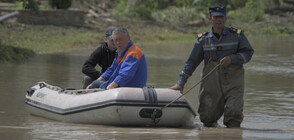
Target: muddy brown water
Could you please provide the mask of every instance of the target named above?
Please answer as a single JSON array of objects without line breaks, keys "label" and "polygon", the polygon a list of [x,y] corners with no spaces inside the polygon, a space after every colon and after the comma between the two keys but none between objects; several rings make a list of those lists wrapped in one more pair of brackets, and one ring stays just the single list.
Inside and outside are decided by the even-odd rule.
[{"label": "muddy brown water", "polygon": [[[41,54],[37,55],[28,61],[23,63],[0,63],[0,139],[23,140],[41,140],[94,139],[138,139],[142,140],[159,139],[201,139],[205,140],[220,139],[230,139],[234,140],[253,139],[294,139],[294,89],[293,85],[294,77],[294,40],[290,37],[254,36],[256,37],[248,37],[255,50],[255,54],[251,62],[245,65],[246,73],[246,85],[244,113],[245,117],[241,129],[211,128],[202,128],[198,117],[195,118],[195,127],[187,129],[179,128],[130,127],[107,126],[64,123],[33,116],[28,113],[24,99],[26,93],[26,89],[34,85],[39,81],[44,81],[48,83],[62,87],[76,88],[80,88],[83,75],[81,72],[81,67],[84,61],[94,48],[88,49],[82,49],[61,54]],[[148,65],[148,86],[161,87],[170,87],[177,81],[179,73],[192,48],[194,41],[163,43],[154,43],[150,44],[138,43],[134,41],[144,52],[146,56]],[[185,88],[187,90],[200,80],[200,73],[203,66],[201,64],[190,78]],[[192,103],[194,108],[197,109],[198,97],[198,86],[185,96]],[[223,127],[221,118],[218,123]]]}]

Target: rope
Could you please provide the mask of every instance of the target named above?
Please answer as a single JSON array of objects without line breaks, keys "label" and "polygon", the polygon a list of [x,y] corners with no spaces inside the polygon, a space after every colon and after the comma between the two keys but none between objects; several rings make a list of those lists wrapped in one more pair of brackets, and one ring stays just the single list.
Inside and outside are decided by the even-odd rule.
[{"label": "rope", "polygon": [[176,101],[181,98],[186,94],[200,83],[212,73],[215,69],[221,65],[221,63],[220,63],[217,65],[210,71],[204,76],[203,76],[201,80],[199,81],[184,93],[180,96],[164,106],[159,109],[155,109],[152,114],[151,117],[151,118],[153,121],[155,125],[160,121],[160,118],[156,120],[156,115],[158,111],[162,111],[162,110],[170,105]]}]

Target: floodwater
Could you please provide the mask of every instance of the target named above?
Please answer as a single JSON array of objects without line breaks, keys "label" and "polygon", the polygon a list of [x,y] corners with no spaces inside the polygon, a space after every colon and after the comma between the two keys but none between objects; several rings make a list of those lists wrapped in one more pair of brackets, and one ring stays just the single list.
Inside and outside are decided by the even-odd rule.
[{"label": "floodwater", "polygon": [[[33,116],[28,113],[24,99],[26,93],[26,89],[34,85],[39,81],[44,81],[48,83],[62,87],[75,88],[80,88],[83,75],[81,72],[81,67],[84,61],[94,48],[74,51],[61,54],[40,54],[35,56],[27,62],[21,63],[0,63],[0,139],[23,140],[51,140],[108,139],[118,140],[137,139],[143,140],[158,139],[198,139],[206,140],[221,139],[232,140],[259,139],[263,140],[274,139],[294,139],[294,89],[293,85],[294,77],[294,41],[292,37],[282,37],[256,36],[248,38],[255,50],[255,54],[251,62],[245,65],[246,73],[246,84],[244,113],[245,117],[241,129],[213,128],[203,128],[198,116],[195,119],[195,128],[184,129],[180,128],[129,127],[123,127],[79,124],[64,123]],[[184,42],[177,42],[157,44],[141,44],[134,41],[144,52],[146,56],[148,65],[148,86],[161,87],[170,87],[177,81],[179,73],[193,45],[194,41]],[[196,70],[193,75],[189,80],[185,88],[186,91],[200,80],[200,72],[202,68],[202,63]],[[192,103],[194,108],[197,109],[198,91],[198,86],[185,95],[188,100]],[[218,123],[224,128],[221,118]]]}]

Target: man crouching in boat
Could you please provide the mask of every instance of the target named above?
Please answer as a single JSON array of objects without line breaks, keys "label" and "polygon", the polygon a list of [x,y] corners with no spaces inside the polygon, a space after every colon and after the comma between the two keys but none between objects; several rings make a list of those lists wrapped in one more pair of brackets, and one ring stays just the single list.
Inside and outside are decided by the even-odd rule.
[{"label": "man crouching in boat", "polygon": [[147,65],[145,57],[143,52],[130,40],[130,36],[127,29],[122,27],[119,27],[114,30],[112,34],[113,40],[115,45],[117,49],[117,54],[111,66],[96,80],[91,83],[87,88],[88,89],[97,88],[101,88],[112,89],[118,87],[138,87],[142,88],[142,87],[146,86],[147,78]]}]

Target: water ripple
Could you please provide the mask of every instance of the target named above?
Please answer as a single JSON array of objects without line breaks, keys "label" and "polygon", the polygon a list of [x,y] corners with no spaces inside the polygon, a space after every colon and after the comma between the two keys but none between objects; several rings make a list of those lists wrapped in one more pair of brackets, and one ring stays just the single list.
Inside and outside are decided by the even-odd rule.
[{"label": "water ripple", "polygon": [[282,75],[293,76],[294,76],[294,55],[289,57],[280,56],[280,55],[275,54],[273,55],[255,55],[252,61],[252,62],[247,65],[246,69],[250,71],[259,72],[269,73]]}]

